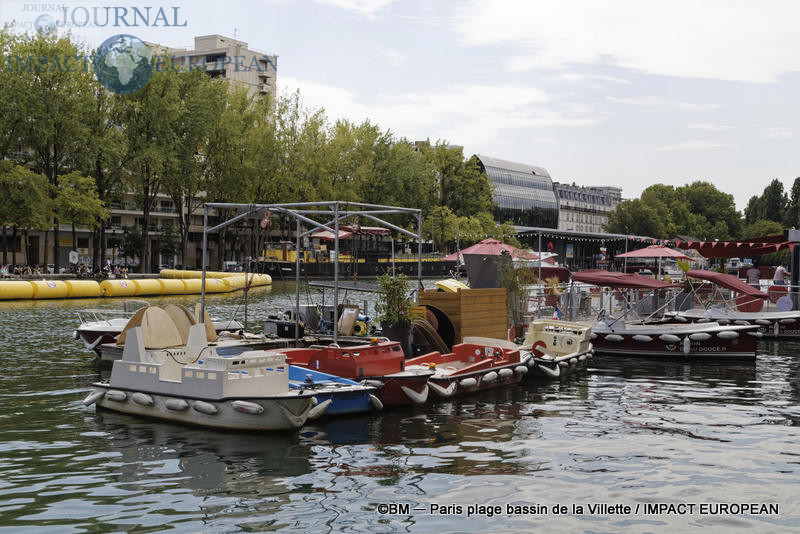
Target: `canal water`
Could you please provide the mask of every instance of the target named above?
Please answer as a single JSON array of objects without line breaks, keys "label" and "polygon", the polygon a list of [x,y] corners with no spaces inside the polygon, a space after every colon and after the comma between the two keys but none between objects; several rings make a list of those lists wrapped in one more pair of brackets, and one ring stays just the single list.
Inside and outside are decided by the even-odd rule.
[{"label": "canal water", "polygon": [[[562,382],[530,383],[439,404],[311,424],[295,433],[260,435],[194,429],[86,408],[81,401],[101,372],[93,355],[71,337],[81,307],[118,307],[117,300],[0,303],[0,532],[259,532],[277,530],[305,532],[465,532],[469,531],[654,532],[701,527],[714,531],[798,532],[800,523],[800,342],[763,343],[757,362],[729,364],[639,361],[596,356],[587,371]],[[291,302],[293,286],[276,283],[272,289],[252,292],[247,314],[254,330],[267,313],[280,313]],[[243,317],[242,296],[212,295],[208,302],[212,315]],[[194,297],[174,297],[170,301],[194,305]]]}]

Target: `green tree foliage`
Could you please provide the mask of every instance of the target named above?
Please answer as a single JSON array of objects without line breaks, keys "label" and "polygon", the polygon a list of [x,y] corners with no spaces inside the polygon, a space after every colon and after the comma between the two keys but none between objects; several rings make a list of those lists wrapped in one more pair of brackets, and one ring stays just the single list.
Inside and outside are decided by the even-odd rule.
[{"label": "green tree foliage", "polygon": [[108,211],[98,196],[95,182],[91,177],[82,176],[77,170],[60,177],[60,185],[54,200],[54,210],[60,221],[72,224],[72,246],[73,250],[77,249],[76,225],[86,226],[90,228],[95,228],[101,220],[105,220],[108,216]]},{"label": "green tree foliage", "polygon": [[782,224],[774,221],[760,219],[750,224],[747,225],[742,232],[741,239],[751,239],[765,236],[781,234],[783,233],[783,228]]},{"label": "green tree foliage", "polygon": [[790,193],[789,202],[788,202],[784,219],[786,226],[790,228],[796,228],[800,227],[800,177],[796,177],[794,181]]},{"label": "green tree foliage", "polygon": [[[48,196],[48,183],[45,177],[8,161],[0,161],[0,188],[3,192],[3,198],[0,204],[0,223],[5,231],[6,227],[11,226],[13,239],[16,240],[17,231],[22,230],[26,249],[29,249],[28,234],[30,230],[47,230],[51,215],[51,202]],[[12,263],[16,264],[16,246],[12,250]]]},{"label": "green tree foliage", "polygon": [[609,221],[605,227],[606,231],[613,233],[650,236],[662,238],[666,236],[666,231],[663,219],[659,217],[658,209],[660,206],[652,207],[646,200],[638,199],[624,200],[617,205],[616,209],[609,214]]}]

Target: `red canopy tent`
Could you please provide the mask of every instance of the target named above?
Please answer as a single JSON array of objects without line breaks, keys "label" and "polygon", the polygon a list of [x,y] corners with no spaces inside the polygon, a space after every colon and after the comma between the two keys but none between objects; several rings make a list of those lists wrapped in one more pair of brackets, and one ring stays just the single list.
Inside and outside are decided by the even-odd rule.
[{"label": "red canopy tent", "polygon": [[691,258],[676,250],[668,247],[657,245],[649,245],[651,246],[625,253],[616,255],[617,258],[670,258],[690,260]]},{"label": "red canopy tent", "polygon": [[782,234],[737,241],[709,241],[675,240],[676,248],[698,250],[701,255],[708,258],[724,258],[756,256],[771,253],[790,248],[791,245]]},{"label": "red canopy tent", "polygon": [[[538,260],[539,256],[531,254],[510,245],[503,243],[496,239],[488,238],[459,252],[462,255],[468,254],[485,255],[499,255],[506,251],[514,258],[518,258],[532,260]],[[445,261],[457,261],[459,253],[453,253],[442,259]]]},{"label": "red canopy tent", "polygon": [[748,296],[766,299],[768,295],[760,291],[740,280],[735,276],[729,274],[703,270],[691,270],[686,272],[686,276],[709,281],[714,283],[720,286]]},{"label": "red canopy tent", "polygon": [[599,270],[587,270],[572,274],[572,280],[578,282],[582,282],[603,287],[609,287],[615,289],[627,288],[642,289],[661,289],[674,287],[673,284],[664,282],[651,278],[635,274],[629,274]]}]

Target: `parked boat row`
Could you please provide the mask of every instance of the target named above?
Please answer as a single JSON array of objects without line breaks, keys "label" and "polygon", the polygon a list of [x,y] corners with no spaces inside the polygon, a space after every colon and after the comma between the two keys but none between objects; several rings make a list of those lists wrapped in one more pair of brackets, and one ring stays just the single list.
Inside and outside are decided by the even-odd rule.
[{"label": "parked boat row", "polygon": [[415,405],[518,383],[527,375],[555,378],[585,366],[592,353],[588,327],[577,323],[535,324],[522,348],[502,340],[477,340],[455,345],[449,354],[436,352],[407,360],[400,343],[374,337],[369,343],[345,347],[333,345],[283,349],[279,351],[252,350],[244,338],[239,344],[225,343],[224,354],[206,337],[211,330],[195,320],[191,313],[180,305],[161,307],[148,307],[135,312],[117,341],[123,345],[122,358],[113,362],[109,381],[95,383],[84,404],[132,414],[209,427],[249,430],[282,430],[296,428],[317,417],[358,413],[394,406]]}]

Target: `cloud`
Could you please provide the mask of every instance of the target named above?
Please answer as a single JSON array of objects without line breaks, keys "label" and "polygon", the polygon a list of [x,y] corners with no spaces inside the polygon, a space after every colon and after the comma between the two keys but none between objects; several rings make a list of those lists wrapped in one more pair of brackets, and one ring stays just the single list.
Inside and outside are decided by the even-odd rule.
[{"label": "cloud", "polygon": [[632,82],[626,79],[612,76],[592,74],[566,73],[561,74],[545,76],[542,79],[549,81],[563,82],[570,83],[597,81],[622,84],[632,84]]},{"label": "cloud", "polygon": [[335,7],[348,11],[365,18],[375,18],[377,13],[392,4],[395,0],[316,0],[318,3]]},{"label": "cloud", "polygon": [[359,92],[313,81],[283,77],[280,79],[281,89],[299,90],[304,104],[309,107],[323,107],[331,120],[345,118],[358,122],[368,119],[379,126],[411,139],[446,139],[461,145],[482,146],[497,146],[507,143],[512,129],[538,129],[535,133],[538,138],[548,138],[546,127],[584,127],[596,124],[604,119],[605,115],[588,106],[572,102],[554,101],[551,96],[539,89],[514,85],[454,85],[438,91],[383,93],[369,100]]},{"label": "cloud", "polygon": [[622,0],[563,0],[559,2],[532,2],[528,0],[469,0],[460,6],[450,21],[464,46],[511,46],[513,50],[504,64],[509,71],[524,71],[543,68],[564,68],[576,65],[613,65],[656,75],[754,82],[773,82],[781,75],[800,70],[800,36],[796,21],[800,19],[800,3],[790,0],[776,0],[766,4],[747,0],[673,0],[669,2],[653,2]]},{"label": "cloud", "polygon": [[687,129],[706,131],[712,131],[716,132],[723,131],[742,130],[741,126],[726,125],[722,124],[708,123],[696,123],[687,125]]},{"label": "cloud", "polygon": [[769,128],[765,128],[761,130],[761,134],[764,136],[775,139],[787,139],[795,136],[795,130],[790,128],[780,127],[771,127]]},{"label": "cloud", "polygon": [[701,140],[691,141],[681,142],[670,145],[660,147],[655,150],[659,151],[688,150],[705,149],[722,148],[726,148],[734,146],[733,144],[720,142],[716,142]]},{"label": "cloud", "polygon": [[720,104],[702,104],[673,100],[657,96],[631,97],[616,97],[606,96],[607,100],[617,103],[631,105],[637,107],[642,111],[647,112],[659,112],[679,110],[681,111],[696,112],[708,111],[722,107]]}]

